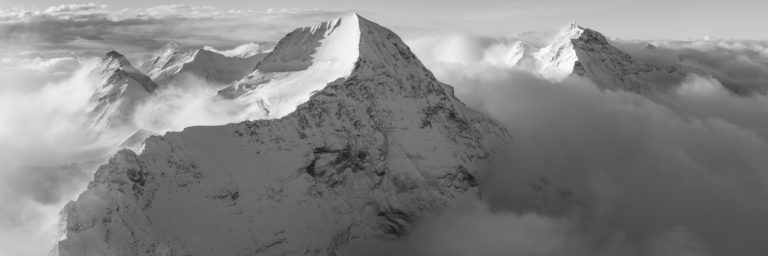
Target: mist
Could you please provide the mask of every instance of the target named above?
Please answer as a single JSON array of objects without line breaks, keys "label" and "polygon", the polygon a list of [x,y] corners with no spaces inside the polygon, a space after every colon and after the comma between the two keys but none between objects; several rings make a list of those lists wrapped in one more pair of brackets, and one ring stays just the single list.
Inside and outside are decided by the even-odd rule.
[{"label": "mist", "polygon": [[[41,58],[23,59],[6,58],[1,68],[0,80],[4,82],[0,89],[0,139],[0,208],[0,247],[4,247],[4,252],[13,255],[45,255],[55,241],[59,210],[83,188],[99,161],[110,151],[106,145],[93,140],[90,133],[81,127],[85,117],[83,109],[96,88],[88,73],[96,62],[87,59],[65,58],[45,59]],[[21,62],[25,65],[13,65]]]},{"label": "mist", "polygon": [[[59,211],[85,189],[95,170],[111,156],[131,133],[118,132],[114,134],[99,135],[99,131],[91,130],[87,122],[87,112],[89,101],[97,88],[103,83],[90,74],[98,62],[96,58],[40,58],[8,57],[0,61],[1,81],[6,81],[0,89],[0,124],[0,219],[0,247],[12,255],[47,255],[59,239]],[[238,103],[218,97],[216,92],[226,85],[212,83],[192,75],[181,75],[171,84],[159,89],[151,96],[138,104],[134,116],[134,123],[137,129],[161,135],[168,131],[180,131],[189,126],[204,125],[219,125],[247,120],[247,116]]]},{"label": "mist", "polygon": [[[416,220],[410,233],[399,242],[369,244],[365,242],[349,245],[346,255],[612,255],[637,256],[690,255],[767,255],[768,226],[764,224],[768,211],[768,95],[768,47],[759,42],[718,40],[685,42],[681,41],[616,42],[617,46],[638,59],[660,66],[674,66],[690,73],[672,92],[651,99],[629,92],[600,90],[588,79],[570,78],[558,83],[500,65],[499,54],[521,38],[542,45],[549,33],[532,32],[514,37],[482,37],[457,34],[410,38],[407,43],[438,79],[454,86],[459,100],[506,125],[515,141],[499,153],[480,178],[479,198],[470,196]],[[244,48],[226,49],[253,39],[274,39],[286,31],[284,20],[300,23],[338,15],[338,11],[273,12],[261,19],[216,19],[229,14],[225,11],[206,16],[183,16],[187,11],[203,7],[169,6],[139,12],[153,17],[139,24],[135,12],[104,26],[99,20],[116,15],[99,6],[75,6],[27,16],[28,23],[7,15],[0,31],[12,31],[3,38],[13,46],[25,38],[36,38],[40,49],[56,50],[57,56],[4,56],[0,62],[0,166],[0,246],[11,255],[44,255],[57,238],[58,211],[84,188],[95,170],[115,149],[120,140],[97,140],[82,126],[85,108],[98,83],[87,76],[96,61],[71,55],[100,52],[115,45],[141,57],[171,38],[190,44],[209,44],[230,55],[241,55]],[[193,76],[183,76],[139,105],[134,118],[137,128],[159,134],[197,125],[219,125],[253,119],[238,102],[218,98],[217,91],[227,85],[213,84]],[[71,15],[76,11],[98,19],[86,21],[107,38],[95,45],[84,42],[82,38],[94,35],[88,26],[74,30],[38,31],[35,26],[71,27],[70,20],[56,21],[59,16]],[[164,25],[175,31],[229,31],[214,29],[224,27],[243,32],[239,38],[171,33],[161,40],[154,39],[165,32]],[[263,22],[264,36],[243,24]],[[57,53],[73,49],[83,51],[62,55]]]},{"label": "mist", "polygon": [[[524,255],[764,255],[768,250],[761,238],[768,236],[768,228],[761,223],[768,212],[768,172],[766,129],[765,117],[768,113],[768,97],[760,94],[740,97],[711,74],[691,74],[670,94],[652,98],[621,91],[600,90],[589,79],[571,78],[561,82],[551,82],[530,73],[502,68],[487,61],[483,53],[492,47],[469,38],[441,41],[414,39],[411,45],[415,52],[439,79],[455,86],[457,96],[469,106],[487,114],[506,125],[515,140],[486,171],[480,185],[481,201],[470,202],[470,210],[455,207],[437,213],[439,217],[417,222],[415,230],[405,242],[388,248],[400,254],[423,255],[508,255],[510,251]],[[530,236],[520,236],[521,230]]]}]

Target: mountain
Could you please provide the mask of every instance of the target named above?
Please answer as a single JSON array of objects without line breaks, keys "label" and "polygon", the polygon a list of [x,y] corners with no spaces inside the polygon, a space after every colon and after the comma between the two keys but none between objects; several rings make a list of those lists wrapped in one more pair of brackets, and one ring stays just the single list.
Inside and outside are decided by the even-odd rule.
[{"label": "mountain", "polygon": [[139,129],[121,142],[117,147],[121,149],[124,148],[132,150],[138,152],[142,150],[144,145],[145,140],[149,137],[159,135],[159,134],[149,131],[143,129]]},{"label": "mountain", "polygon": [[663,90],[667,87],[680,81],[684,75],[679,73],[674,69],[659,68],[637,60],[615,47],[599,32],[587,28],[583,28],[572,22],[567,29],[550,45],[544,48],[538,53],[538,57],[542,61],[541,72],[546,76],[554,78],[561,78],[569,74],[573,74],[589,78],[602,88],[609,89],[619,89],[642,93],[657,90]]},{"label": "mountain", "polygon": [[101,83],[89,101],[87,110],[88,120],[87,126],[101,134],[109,134],[115,132],[134,129],[133,124],[133,114],[138,103],[147,98],[157,89],[158,85],[131,65],[129,61],[121,54],[115,51],[109,51],[91,72],[91,76]]},{"label": "mountain", "polygon": [[208,46],[203,47],[203,49],[221,54],[225,56],[232,57],[236,57],[245,58],[253,56],[258,54],[262,54],[271,51],[274,47],[274,43],[268,42],[250,42],[252,43],[247,43],[228,50],[221,50]]},{"label": "mountain", "polygon": [[267,53],[259,52],[252,55],[236,56],[226,56],[207,47],[201,49],[185,50],[180,50],[178,44],[174,42],[170,42],[163,47],[146,66],[147,74],[157,83],[163,85],[168,84],[180,74],[190,74],[214,83],[225,85],[233,82],[242,78],[250,72],[264,57]]},{"label": "mountain", "polygon": [[492,64],[518,68],[531,71],[538,70],[540,61],[534,55],[540,50],[523,41],[518,41],[513,43],[511,47],[507,49],[506,45],[500,45],[501,50],[495,50],[488,53],[485,58]]},{"label": "mountain", "polygon": [[487,160],[495,151],[495,145],[512,140],[505,128],[466,106],[454,97],[452,87],[437,81],[395,33],[379,25],[354,14],[311,27],[298,29],[285,36],[248,79],[227,90],[233,100],[264,100],[275,119],[248,121],[220,126],[195,127],[148,138],[141,154],[122,149],[96,172],[86,191],[62,210],[64,235],[57,248],[60,255],[275,255],[296,254],[333,255],[346,244],[356,241],[397,239],[407,232],[412,221],[423,212],[443,206],[462,195],[476,193],[477,181]]},{"label": "mountain", "polygon": [[245,105],[246,119],[278,118],[292,112],[301,103],[307,101],[313,93],[323,88],[329,83],[343,77],[348,77],[354,68],[362,50],[357,38],[361,38],[360,29],[356,26],[342,26],[341,19],[337,19],[310,27],[296,29],[279,40],[274,50],[265,57],[247,77],[220,91],[220,95],[237,101]]},{"label": "mountain", "polygon": [[637,60],[614,46],[600,33],[591,29],[581,27],[575,23],[571,23],[555,37],[552,43],[545,47],[537,49],[521,41],[516,43],[507,53],[506,58],[502,64],[506,66],[531,71],[551,80],[560,81],[572,75],[589,78],[598,86],[603,89],[615,89],[641,93],[651,93],[668,90],[681,82],[685,74],[672,67],[657,67]]}]

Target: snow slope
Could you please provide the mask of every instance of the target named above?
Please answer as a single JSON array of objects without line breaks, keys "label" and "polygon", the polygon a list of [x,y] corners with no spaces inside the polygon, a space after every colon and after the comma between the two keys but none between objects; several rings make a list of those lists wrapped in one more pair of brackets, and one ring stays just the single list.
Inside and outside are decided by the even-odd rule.
[{"label": "snow slope", "polygon": [[[291,83],[275,84],[290,92],[292,103],[307,99],[288,110],[291,104],[277,102],[274,94],[264,98],[288,112],[279,119],[251,121],[221,126],[196,127],[149,138],[142,154],[123,149],[97,171],[87,190],[63,209],[64,237],[57,248],[60,255],[282,255],[289,254],[332,255],[352,240],[394,240],[407,232],[410,222],[422,212],[439,207],[461,195],[475,192],[476,180],[486,159],[493,154],[495,143],[505,143],[511,140],[506,130],[495,122],[468,108],[454,97],[452,88],[437,81],[395,33],[357,15],[352,15],[307,29],[299,29],[286,36],[256,72],[276,72],[292,78]],[[306,49],[301,55],[280,48]],[[239,96],[256,97],[248,89]],[[309,78],[325,78],[326,84]],[[261,92],[278,93],[275,88]],[[309,74],[308,69],[324,74]]]},{"label": "snow slope", "polygon": [[516,41],[510,48],[505,45],[497,45],[492,49],[485,53],[484,59],[488,61],[492,65],[512,67],[531,71],[539,69],[539,60],[534,55],[540,50],[523,41]]},{"label": "snow slope", "polygon": [[502,59],[485,57],[494,64],[531,71],[553,81],[560,81],[572,75],[589,78],[603,89],[616,89],[642,93],[652,93],[668,90],[681,82],[685,74],[674,68],[664,68],[651,65],[635,59],[612,45],[605,36],[596,31],[581,27],[575,23],[571,23],[556,36],[552,43],[542,49],[537,49],[521,41],[508,50]]},{"label": "snow slope", "polygon": [[121,54],[115,51],[109,51],[90,74],[101,84],[89,101],[87,112],[88,120],[87,126],[101,135],[108,134],[118,134],[135,129],[133,122],[133,114],[137,105],[148,97],[157,89],[158,85],[131,65],[129,61]]},{"label": "snow slope", "polygon": [[637,60],[613,46],[602,34],[593,30],[580,27],[576,23],[572,23],[553,44],[539,51],[539,57],[542,61],[541,73],[549,77],[559,79],[570,73],[589,78],[602,88],[607,89],[618,89],[641,93],[646,93],[656,91],[666,91],[681,81],[685,75],[672,68],[660,68]]},{"label": "snow slope", "polygon": [[264,42],[252,42],[254,43],[249,43],[238,46],[232,49],[225,50],[221,50],[208,46],[204,46],[203,49],[210,51],[215,52],[228,57],[234,57],[247,58],[252,56],[270,51],[274,47],[274,43]]},{"label": "snow slope", "polygon": [[226,56],[210,49],[203,48],[184,51],[180,49],[178,44],[174,42],[170,42],[164,46],[146,67],[147,73],[156,83],[163,85],[168,84],[181,74],[191,74],[214,83],[224,85],[231,83],[242,78],[250,72],[264,57],[266,53],[256,53],[252,55],[242,56]]},{"label": "snow slope", "polygon": [[308,100],[312,93],[323,88],[330,82],[349,76],[360,54],[359,43],[361,35],[360,22],[357,15],[350,15],[313,26],[297,29],[285,36],[248,77],[221,91],[220,94],[236,101],[244,106],[243,119],[279,118],[291,112],[300,104]]}]

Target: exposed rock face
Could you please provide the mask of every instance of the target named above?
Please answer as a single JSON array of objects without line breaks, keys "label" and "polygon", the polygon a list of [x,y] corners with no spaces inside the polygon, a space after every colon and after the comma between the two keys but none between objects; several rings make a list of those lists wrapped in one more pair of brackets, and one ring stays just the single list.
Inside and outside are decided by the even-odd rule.
[{"label": "exposed rock face", "polygon": [[607,89],[618,89],[641,93],[666,90],[671,86],[682,80],[684,75],[673,69],[665,69],[656,67],[634,59],[629,55],[614,47],[603,35],[596,31],[580,27],[573,22],[566,31],[549,47],[542,49],[539,56],[543,62],[542,73],[551,77],[561,78],[565,75],[573,74],[589,78],[602,88]]},{"label": "exposed rock face", "polygon": [[91,73],[101,84],[89,101],[87,112],[88,118],[88,126],[94,130],[104,134],[123,129],[129,130],[134,129],[133,124],[133,113],[138,103],[145,99],[155,91],[158,86],[151,79],[134,68],[128,60],[121,54],[115,51],[111,51],[104,56],[98,65]]},{"label": "exposed rock face", "polygon": [[349,77],[362,53],[360,40],[362,32],[355,16],[331,20],[311,27],[299,28],[288,34],[278,42],[275,48],[247,77],[220,91],[220,95],[233,100],[243,105],[244,116],[248,119],[280,118],[294,111],[299,104],[307,101],[312,94],[326,87],[326,85],[340,78]]},{"label": "exposed rock face", "polygon": [[[509,142],[509,135],[503,127],[465,106],[455,98],[451,86],[439,83],[393,32],[355,14],[320,26],[347,31],[339,38],[324,30],[321,39],[354,40],[331,43],[327,40],[312,40],[320,45],[306,46],[315,49],[305,70],[316,70],[318,61],[331,60],[329,49],[337,45],[355,45],[351,69],[309,95],[307,100],[279,119],[251,121],[221,126],[187,128],[182,132],[150,137],[141,155],[123,149],[97,171],[87,190],[64,210],[65,237],[58,246],[59,255],[280,255],[289,254],[334,255],[339,248],[356,239],[395,239],[407,231],[412,218],[427,210],[442,206],[462,194],[473,193],[485,159],[493,154],[495,144]],[[336,59],[341,71],[349,64],[346,57]],[[240,94],[255,96],[252,87]],[[282,52],[279,43],[273,54]]]},{"label": "exposed rock face", "polygon": [[266,55],[266,53],[257,53],[251,56],[231,57],[206,49],[180,50],[180,46],[173,41],[165,45],[145,68],[152,79],[157,83],[162,85],[169,84],[180,75],[185,74],[190,74],[212,83],[224,85],[234,82],[242,78],[254,69],[254,68]]},{"label": "exposed rock face", "polygon": [[575,22],[571,24],[561,32],[550,45],[540,49],[531,46],[522,41],[516,42],[507,52],[501,63],[494,63],[509,67],[530,71],[550,80],[560,81],[572,75],[580,76],[591,79],[598,86],[603,89],[616,90],[623,90],[645,94],[659,92],[668,90],[681,82],[685,75],[676,68],[664,68],[651,65],[635,59],[612,45],[606,37],[596,31],[578,26]]}]

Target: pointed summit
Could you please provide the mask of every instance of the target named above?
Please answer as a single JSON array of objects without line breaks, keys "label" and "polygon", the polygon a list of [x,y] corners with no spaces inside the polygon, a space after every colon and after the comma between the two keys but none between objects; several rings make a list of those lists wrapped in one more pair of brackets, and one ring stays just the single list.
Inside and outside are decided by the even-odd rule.
[{"label": "pointed summit", "polygon": [[103,58],[102,60],[104,61],[117,60],[125,59],[125,56],[118,52],[114,50],[110,50],[112,51],[107,52]]},{"label": "pointed summit", "polygon": [[125,56],[114,50],[108,52],[97,66],[91,71],[91,75],[100,83],[89,101],[87,112],[88,118],[87,126],[98,132],[98,136],[111,133],[115,131],[124,129],[128,132],[132,132],[132,116],[136,104],[151,95],[158,87],[151,79],[132,66]]},{"label": "pointed summit", "polygon": [[602,34],[594,30],[582,27],[572,22],[560,33],[550,45],[540,50],[537,55],[541,62],[541,66],[538,71],[545,77],[555,80],[561,80],[573,74],[589,78],[595,82],[599,87],[606,89],[619,89],[636,92],[647,92],[655,90],[663,90],[670,86],[665,83],[657,86],[661,88],[651,88],[651,81],[676,81],[682,74],[649,65],[636,60],[616,47]]},{"label": "pointed summit", "polygon": [[121,151],[97,171],[87,191],[64,209],[65,239],[58,243],[59,255],[311,255],[337,255],[343,252],[346,245],[358,241],[372,242],[389,241],[406,236],[415,219],[434,209],[443,207],[463,196],[477,195],[478,176],[494,153],[494,143],[507,143],[510,139],[505,128],[463,104],[455,97],[451,86],[438,82],[393,31],[354,15],[289,32],[247,82],[254,84],[234,100],[254,111],[259,108],[273,113],[268,120],[255,120],[216,126],[196,127],[149,138],[140,155],[128,150]]},{"label": "pointed summit", "polygon": [[244,114],[250,119],[271,118],[281,117],[291,112],[300,104],[307,101],[314,92],[321,90],[334,81],[351,77],[357,74],[372,72],[379,69],[386,69],[398,74],[413,70],[417,76],[433,77],[432,73],[428,71],[398,36],[390,30],[366,19],[355,13],[307,27],[295,29],[280,40],[273,51],[267,55],[264,59],[248,77],[221,91],[222,96],[242,102],[248,102],[253,108],[248,108]]},{"label": "pointed summit", "polygon": [[158,87],[153,81],[136,69],[124,55],[114,50],[110,50],[101,60],[101,61],[91,73],[105,80],[107,84],[125,83],[129,83],[132,81],[146,91],[151,93]]},{"label": "pointed summit", "polygon": [[127,59],[124,55],[114,50],[111,50],[104,55],[101,60],[99,67],[100,69],[105,71],[109,70],[109,71],[120,68],[128,67],[132,67],[131,63]]},{"label": "pointed summit", "polygon": [[175,50],[180,49],[180,46],[178,42],[172,40],[172,41],[167,42],[161,49],[161,51],[171,51]]},{"label": "pointed summit", "polygon": [[585,29],[577,24],[575,21],[573,21],[569,23],[569,24],[561,33],[561,37],[567,37],[573,39],[578,39],[584,31]]},{"label": "pointed summit", "polygon": [[258,53],[244,57],[234,56],[230,57],[214,51],[208,50],[203,47],[190,50],[182,50],[178,43],[171,41],[161,48],[149,63],[144,67],[150,77],[157,83],[163,85],[169,84],[176,78],[183,74],[188,74],[216,84],[228,84],[233,82],[242,78],[256,66],[266,54],[264,53]]}]

